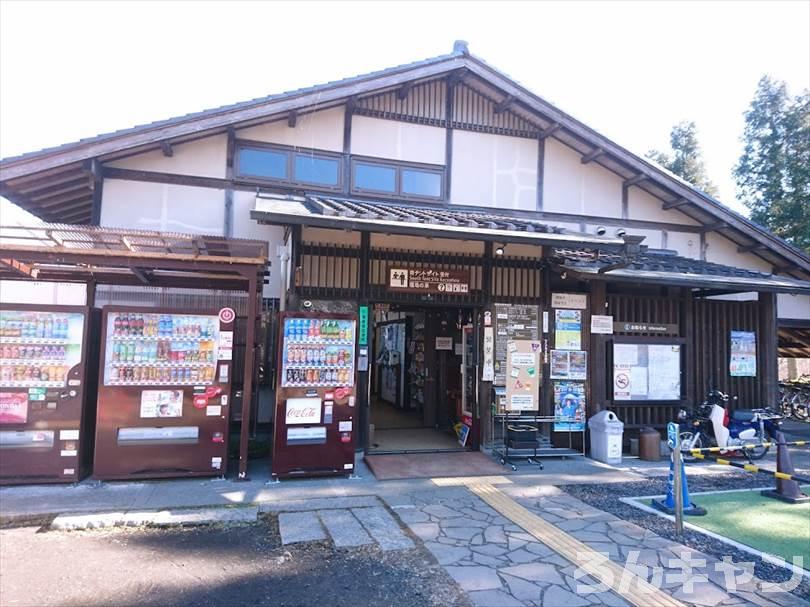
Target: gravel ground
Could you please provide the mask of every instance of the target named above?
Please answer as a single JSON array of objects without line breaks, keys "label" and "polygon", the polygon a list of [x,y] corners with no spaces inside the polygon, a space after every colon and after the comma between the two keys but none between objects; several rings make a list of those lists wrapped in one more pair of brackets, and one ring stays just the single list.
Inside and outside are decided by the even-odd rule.
[{"label": "gravel ground", "polygon": [[[605,492],[604,487],[597,485],[572,485],[559,487],[564,491],[586,503],[650,530],[661,536],[686,545],[705,554],[720,559],[728,554],[736,562],[754,562],[756,575],[763,580],[774,582],[781,582],[790,579],[792,572],[767,562],[752,554],[740,550],[701,533],[686,528],[680,537],[675,534],[674,526],[658,516],[651,514],[620,501],[618,497],[634,497],[652,495],[662,495],[666,493],[667,478],[657,478],[644,481],[610,485],[610,492]],[[731,473],[706,476],[694,476],[689,478],[689,493],[765,487],[769,485],[768,479],[761,476],[744,475]],[[805,576],[800,584],[793,592],[798,596],[810,600],[810,580]]]},{"label": "gravel ground", "polygon": [[385,552],[376,547],[337,549],[329,542],[281,546],[275,518],[248,525],[161,529],[119,529],[44,533],[33,527],[0,530],[0,568],[4,574],[0,590],[0,606],[38,606],[59,605],[91,607],[136,605],[141,606],[250,606],[297,607],[327,603],[335,607],[373,606],[386,607],[469,607],[469,601],[456,584],[423,548]]}]

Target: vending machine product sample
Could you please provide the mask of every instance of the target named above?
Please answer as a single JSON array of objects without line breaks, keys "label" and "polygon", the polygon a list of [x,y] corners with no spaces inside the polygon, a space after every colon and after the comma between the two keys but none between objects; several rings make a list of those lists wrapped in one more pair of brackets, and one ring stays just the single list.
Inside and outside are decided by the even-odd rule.
[{"label": "vending machine product sample", "polygon": [[228,413],[230,403],[234,314],[229,307],[216,314],[187,313],[157,309],[106,306],[102,313],[103,342],[98,399],[94,477],[101,479],[116,479],[224,475],[227,463]]},{"label": "vending machine product sample", "polygon": [[88,307],[17,305],[0,308],[0,484],[60,482],[77,482],[89,470],[89,451],[92,446],[93,418],[92,404],[85,402],[87,397],[94,395],[94,386],[88,386],[87,370],[90,365],[87,358],[96,350],[89,347],[88,338],[91,316]]},{"label": "vending machine product sample", "polygon": [[279,346],[279,370],[272,463],[271,470],[274,477],[332,474],[351,474],[354,470],[355,425],[357,417],[355,406],[355,353],[356,315],[290,312],[281,314]]}]

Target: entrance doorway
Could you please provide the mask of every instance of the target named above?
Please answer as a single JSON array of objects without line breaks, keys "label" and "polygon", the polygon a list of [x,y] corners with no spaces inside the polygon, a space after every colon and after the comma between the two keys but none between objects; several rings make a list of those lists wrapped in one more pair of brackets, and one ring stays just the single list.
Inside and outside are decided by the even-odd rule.
[{"label": "entrance doorway", "polygon": [[469,450],[473,448],[476,393],[474,313],[472,309],[449,307],[423,308],[376,304],[373,313],[369,430],[369,453],[408,453]]}]

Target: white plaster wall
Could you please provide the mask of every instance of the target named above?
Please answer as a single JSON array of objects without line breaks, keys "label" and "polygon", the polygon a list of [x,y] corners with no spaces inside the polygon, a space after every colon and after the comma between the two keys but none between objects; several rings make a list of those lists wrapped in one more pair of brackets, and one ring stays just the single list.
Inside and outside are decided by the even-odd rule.
[{"label": "white plaster wall", "polygon": [[4,304],[29,304],[52,305],[75,305],[82,306],[86,304],[86,286],[82,283],[60,283],[5,280],[0,280],[0,301]]},{"label": "white plaster wall", "polygon": [[235,134],[237,139],[245,139],[292,146],[342,152],[343,148],[343,139],[344,107],[340,106],[330,109],[299,115],[295,127],[289,127],[286,119],[238,130]]},{"label": "white plaster wall", "polygon": [[371,246],[375,248],[384,248],[430,252],[472,253],[483,254],[484,246],[482,242],[459,240],[417,237],[402,235],[372,233],[371,238]]},{"label": "white plaster wall", "polygon": [[810,320],[810,296],[806,295],[777,294],[777,309],[779,318],[790,319],[806,319]]},{"label": "white plaster wall", "polygon": [[452,203],[468,205],[511,209],[536,210],[537,165],[538,147],[536,140],[453,130],[453,160],[450,199]]},{"label": "white plaster wall", "polygon": [[285,283],[281,274],[281,265],[277,250],[278,246],[283,244],[283,228],[279,226],[262,225],[250,218],[250,212],[254,209],[256,196],[251,192],[236,191],[233,195],[233,237],[266,241],[268,245],[268,259],[271,263],[269,270],[268,284],[264,285],[263,290],[264,297],[280,297]]},{"label": "white plaster wall", "polygon": [[404,161],[441,165],[445,165],[446,130],[442,128],[353,115],[351,129],[351,154]]},{"label": "white plaster wall", "polygon": [[635,220],[643,220],[686,225],[699,225],[699,223],[680,212],[675,209],[665,211],[662,207],[663,201],[655,197],[636,186],[631,186],[628,190],[628,218]]},{"label": "white plaster wall", "polygon": [[304,227],[302,234],[303,241],[310,243],[329,244],[340,244],[345,245],[360,246],[360,233],[355,231],[338,230],[317,228],[312,228]]},{"label": "white plaster wall", "polygon": [[700,243],[701,243],[700,235],[696,233],[689,233],[668,231],[666,248],[677,251],[678,255],[693,259],[701,259]]},{"label": "white plaster wall", "polygon": [[188,175],[224,178],[226,174],[227,135],[218,135],[191,142],[173,146],[173,155],[169,157],[165,156],[161,150],[156,150],[123,159],[112,161],[106,164],[113,167]]},{"label": "white plaster wall", "polygon": [[594,163],[582,164],[580,154],[553,138],[547,138],[545,144],[543,186],[543,211],[595,215],[599,216],[621,218],[621,179],[616,175]]},{"label": "white plaster wall", "polygon": [[224,231],[224,191],[215,189],[108,179],[104,183],[101,214],[101,225],[109,227],[143,229],[215,235],[222,235]]},{"label": "white plaster wall", "polygon": [[739,253],[737,249],[738,245],[720,235],[713,233],[706,234],[706,260],[712,262],[740,268],[769,273],[772,272],[772,265],[750,253]]}]

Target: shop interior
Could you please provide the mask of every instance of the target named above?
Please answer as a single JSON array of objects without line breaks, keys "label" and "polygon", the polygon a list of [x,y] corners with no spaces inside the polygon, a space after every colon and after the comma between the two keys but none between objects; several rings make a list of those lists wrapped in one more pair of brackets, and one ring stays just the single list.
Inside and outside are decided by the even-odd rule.
[{"label": "shop interior", "polygon": [[[374,453],[452,451],[469,449],[471,441],[466,440],[467,429],[461,428],[467,397],[474,397],[470,390],[464,395],[464,377],[474,377],[474,373],[464,374],[462,369],[465,363],[471,362],[473,347],[470,339],[464,339],[464,333],[471,337],[471,311],[457,308],[420,309],[377,304],[373,317],[373,355],[371,369],[369,450]],[[465,345],[468,356],[464,356]]]}]

